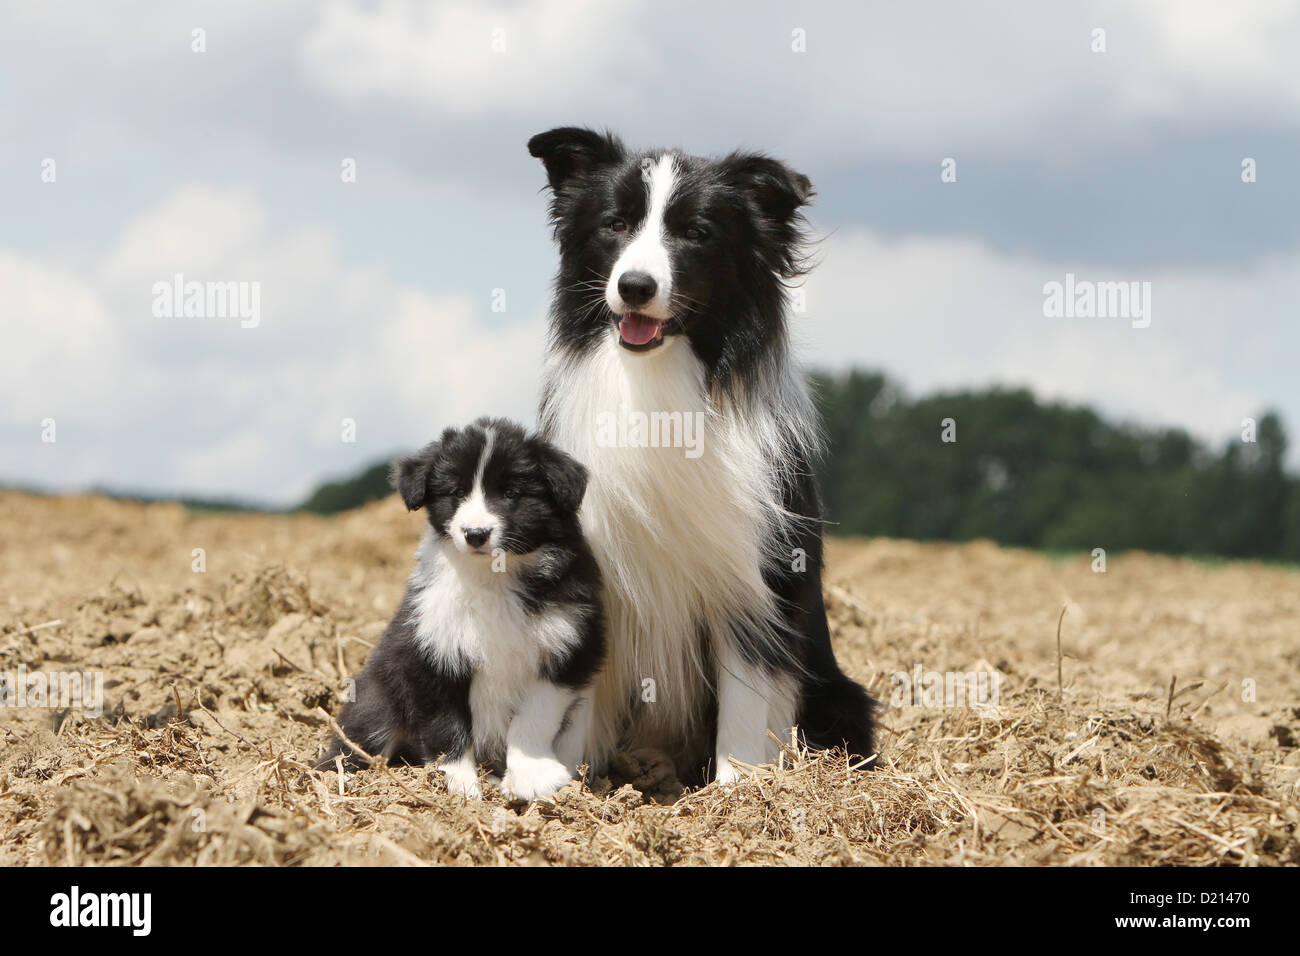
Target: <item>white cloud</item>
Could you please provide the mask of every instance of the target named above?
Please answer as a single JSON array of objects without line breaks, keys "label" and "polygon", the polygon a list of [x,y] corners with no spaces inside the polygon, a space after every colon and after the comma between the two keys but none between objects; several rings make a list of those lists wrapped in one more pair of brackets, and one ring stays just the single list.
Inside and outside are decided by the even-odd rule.
[{"label": "white cloud", "polygon": [[74,409],[83,410],[98,425],[111,419],[112,410],[104,400],[114,385],[113,369],[123,361],[121,345],[108,312],[94,287],[74,272],[28,256],[0,251],[0,330],[5,344],[0,349],[0,425],[27,432],[32,441],[39,438],[40,421],[46,417],[69,418]]},{"label": "white cloud", "polygon": [[216,279],[223,269],[231,268],[245,276],[250,266],[249,256],[264,253],[269,230],[268,218],[249,189],[222,189],[202,184],[179,188],[158,205],[142,213],[126,225],[116,243],[103,260],[98,273],[106,283],[150,283],[179,271]]},{"label": "white cloud", "polygon": [[[1294,342],[1279,341],[1276,333],[1300,292],[1300,255],[1281,256],[1249,272],[1191,273],[1172,270],[1139,275],[1102,264],[1058,262],[1005,255],[978,241],[940,238],[885,239],[867,231],[845,231],[822,245],[823,262],[807,281],[808,316],[800,331],[811,363],[838,370],[854,366],[884,368],[915,392],[993,384],[1027,386],[1043,397],[1096,405],[1109,413],[1149,424],[1177,425],[1216,443],[1236,431],[1242,418],[1254,415],[1285,395],[1256,376],[1254,388],[1228,372],[1235,365],[1262,367],[1270,351],[1282,354],[1300,347],[1300,334],[1289,332]],[[1048,318],[1043,315],[1044,283],[1063,280],[1067,271],[1094,281],[1149,281],[1152,292],[1151,326],[1140,330],[1123,318]],[[1300,422],[1300,395],[1292,391],[1282,405],[1293,428]]]},{"label": "white cloud", "polygon": [[1152,65],[1175,76],[1184,94],[1174,108],[1193,109],[1208,98],[1220,106],[1227,100],[1300,104],[1300,74],[1295,53],[1300,44],[1300,0],[1240,0],[1228,4],[1214,0],[1149,0],[1139,5],[1108,0],[1104,9],[1127,20],[1129,16],[1149,32]]},{"label": "white cloud", "polygon": [[[13,346],[0,352],[0,404],[8,430],[5,479],[75,487],[102,481],[126,487],[290,501],[307,491],[326,471],[354,468],[367,459],[428,441],[442,428],[490,411],[532,422],[542,338],[541,318],[490,325],[470,300],[456,291],[435,296],[340,259],[332,236],[317,229],[279,232],[248,190],[185,186],[125,226],[119,240],[85,277],[30,259],[0,254],[0,330]],[[263,288],[261,325],[241,329],[238,318],[158,319],[151,314],[152,286],[178,272],[195,281],[258,281]],[[58,415],[61,447],[75,443],[56,473],[49,458],[29,454],[46,415]],[[344,417],[356,420],[357,445],[339,441]]]},{"label": "white cloud", "polygon": [[490,2],[428,4],[417,0],[388,0],[372,7],[334,0],[321,9],[318,21],[302,42],[301,63],[310,82],[346,101],[377,95],[438,107],[452,115],[477,115],[505,108],[516,110],[579,94],[614,96],[621,86],[645,82],[649,58],[643,45],[618,42],[642,18],[638,2],[613,4],[596,0],[542,0],[521,4]]},{"label": "white cloud", "polygon": [[[523,4],[388,0],[375,6],[332,0],[300,43],[300,63],[308,83],[347,104],[385,100],[416,107],[434,125],[451,118],[552,117],[559,121],[609,122],[698,140],[720,125],[776,131],[774,146],[797,140],[804,155],[914,157],[1044,155],[1048,162],[1069,163],[1144,133],[1145,123],[1165,119],[1190,129],[1223,121],[1291,124],[1300,98],[1300,19],[1297,0],[1160,0],[1139,4],[1100,0],[1080,5],[1011,2],[992,12],[981,5],[940,3],[790,7],[782,3],[747,3],[742,17],[733,6],[664,1],[651,6],[560,0]],[[507,52],[493,54],[489,45],[493,28],[505,29]],[[1092,52],[1092,30],[1106,29],[1107,52]],[[791,51],[791,30],[805,31],[806,52]]]}]

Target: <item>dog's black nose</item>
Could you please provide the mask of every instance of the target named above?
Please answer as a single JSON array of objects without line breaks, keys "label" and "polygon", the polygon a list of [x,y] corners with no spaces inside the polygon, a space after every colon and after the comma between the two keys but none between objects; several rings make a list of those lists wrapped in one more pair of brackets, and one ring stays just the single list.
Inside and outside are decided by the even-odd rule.
[{"label": "dog's black nose", "polygon": [[475,528],[462,528],[467,544],[471,547],[479,547],[486,543],[491,533],[491,528],[483,527]]},{"label": "dog's black nose", "polygon": [[627,271],[618,278],[617,288],[620,296],[629,307],[636,308],[648,302],[655,296],[657,289],[657,283],[651,275],[642,271]]}]

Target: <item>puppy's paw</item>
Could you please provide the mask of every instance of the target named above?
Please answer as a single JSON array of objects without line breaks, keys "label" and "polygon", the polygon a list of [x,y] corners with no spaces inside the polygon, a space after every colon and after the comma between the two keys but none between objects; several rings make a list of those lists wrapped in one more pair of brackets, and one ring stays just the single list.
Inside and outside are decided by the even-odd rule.
[{"label": "puppy's paw", "polygon": [[501,784],[502,791],[510,800],[529,801],[550,797],[573,779],[567,767],[552,757],[517,757],[508,763],[507,772]]},{"label": "puppy's paw", "polygon": [[445,780],[449,793],[462,796],[469,800],[478,800],[481,796],[477,767],[473,763],[458,762],[440,765],[438,769],[443,772]]}]

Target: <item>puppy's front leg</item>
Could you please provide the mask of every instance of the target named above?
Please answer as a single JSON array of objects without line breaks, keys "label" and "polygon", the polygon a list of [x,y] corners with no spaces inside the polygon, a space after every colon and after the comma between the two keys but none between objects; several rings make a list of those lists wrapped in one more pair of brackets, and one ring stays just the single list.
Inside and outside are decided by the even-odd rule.
[{"label": "puppy's front leg", "polygon": [[570,771],[556,756],[554,747],[566,714],[575,700],[574,691],[541,679],[534,682],[511,721],[507,734],[506,774],[502,782],[502,789],[509,798],[519,800],[532,800],[551,796],[573,778]]},{"label": "puppy's front leg", "polygon": [[719,668],[717,683],[718,718],[715,755],[716,759],[715,780],[724,785],[734,784],[743,772],[732,764],[730,756],[753,766],[770,761],[775,755],[776,747],[766,735],[769,728],[779,735],[787,734],[794,721],[795,703],[794,681],[783,675],[771,673],[760,665],[751,664],[726,641],[718,654]]},{"label": "puppy's front leg", "polygon": [[556,757],[575,776],[586,755],[588,741],[593,721],[592,703],[589,688],[588,693],[578,696],[573,702],[567,714],[567,724],[556,739],[555,749]]},{"label": "puppy's front leg", "polygon": [[437,765],[437,769],[443,772],[449,792],[464,796],[468,799],[478,799],[480,795],[478,776],[478,769],[472,744],[458,758],[445,758]]}]

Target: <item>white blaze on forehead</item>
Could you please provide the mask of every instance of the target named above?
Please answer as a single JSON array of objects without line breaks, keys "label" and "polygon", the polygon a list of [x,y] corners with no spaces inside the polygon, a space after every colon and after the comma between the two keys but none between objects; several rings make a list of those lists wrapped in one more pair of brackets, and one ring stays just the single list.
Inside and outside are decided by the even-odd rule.
[{"label": "white blaze on forehead", "polygon": [[499,533],[497,516],[488,509],[483,483],[485,471],[493,449],[495,434],[493,429],[489,428],[485,430],[485,442],[477,464],[472,489],[468,497],[459,506],[450,523],[449,531],[458,546],[465,546],[463,528],[493,528],[488,544],[495,547]]},{"label": "white blaze on forehead", "polygon": [[475,489],[481,491],[484,474],[492,453],[495,437],[495,429],[486,427],[484,447],[477,464],[474,482]]},{"label": "white blaze on forehead", "polygon": [[642,164],[642,176],[647,190],[647,212],[639,230],[630,244],[624,249],[611,273],[606,292],[606,299],[612,311],[622,314],[629,310],[617,290],[618,279],[625,273],[631,271],[646,272],[656,280],[657,290],[655,297],[636,311],[663,320],[670,317],[668,309],[672,288],[672,263],[664,241],[665,236],[664,217],[677,183],[677,170],[674,156],[664,153],[657,160],[648,157]]},{"label": "white blaze on forehead", "polygon": [[674,157],[670,154],[664,154],[658,161],[648,160],[643,167],[643,178],[646,184],[648,195],[648,211],[639,237],[652,230],[656,236],[662,235],[664,214],[676,184],[677,175]]}]

